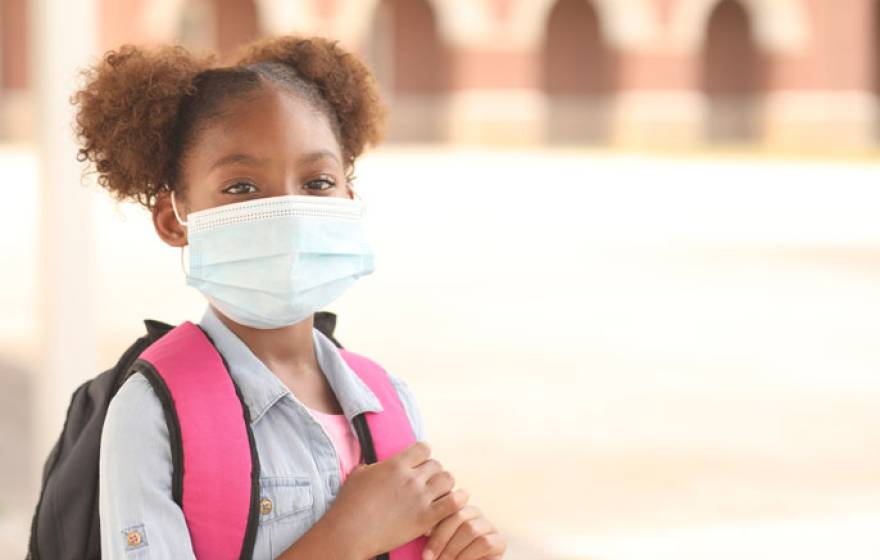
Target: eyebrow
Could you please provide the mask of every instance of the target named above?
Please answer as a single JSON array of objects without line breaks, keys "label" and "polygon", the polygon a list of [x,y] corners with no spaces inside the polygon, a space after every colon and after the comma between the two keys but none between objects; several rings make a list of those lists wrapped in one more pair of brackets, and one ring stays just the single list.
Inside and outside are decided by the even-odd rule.
[{"label": "eyebrow", "polygon": [[[239,164],[257,165],[268,162],[268,159],[261,159],[249,154],[230,154],[219,159],[213,163],[209,169],[211,171],[218,167]],[[301,165],[312,163],[321,159],[329,158],[334,160],[341,164],[338,157],[332,152],[328,150],[320,150],[308,153],[304,155],[299,159],[298,164]]]},{"label": "eyebrow", "polygon": [[313,152],[308,153],[302,156],[298,162],[301,165],[307,164],[322,159],[329,158],[334,160],[341,165],[341,163],[338,157],[332,151],[324,149]]}]

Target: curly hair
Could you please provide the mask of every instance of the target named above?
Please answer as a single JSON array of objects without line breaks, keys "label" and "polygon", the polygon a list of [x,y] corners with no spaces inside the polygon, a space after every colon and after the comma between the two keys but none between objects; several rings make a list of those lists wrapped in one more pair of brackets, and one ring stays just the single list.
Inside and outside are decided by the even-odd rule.
[{"label": "curly hair", "polygon": [[380,98],[374,78],[361,60],[330,39],[287,35],[256,40],[239,48],[229,65],[219,65],[216,53],[194,55],[179,45],[161,46],[149,49],[127,44],[107,52],[97,64],[81,71],[86,83],[70,99],[77,107],[75,131],[79,140],[78,161],[91,161],[98,176],[97,182],[120,200],[133,200],[151,209],[160,191],[168,187],[181,192],[181,165],[198,132],[222,116],[230,103],[255,93],[271,84],[299,94],[327,117],[340,145],[347,174],[351,177],[355,161],[367,147],[377,145],[382,138],[386,108]]}]

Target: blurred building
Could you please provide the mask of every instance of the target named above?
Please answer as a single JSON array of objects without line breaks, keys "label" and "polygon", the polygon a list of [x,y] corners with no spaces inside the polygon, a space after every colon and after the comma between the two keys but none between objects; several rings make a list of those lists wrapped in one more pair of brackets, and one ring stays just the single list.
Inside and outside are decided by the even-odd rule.
[{"label": "blurred building", "polygon": [[[877,94],[880,89],[880,0],[101,0],[99,44],[104,51],[127,41],[146,44],[179,41],[195,49],[211,48],[228,55],[239,44],[257,36],[293,32],[329,35],[358,51],[371,63],[392,106],[391,141],[524,144],[586,144],[634,147],[689,147],[705,144],[753,144],[777,148],[859,151],[875,148],[880,134]],[[27,61],[28,0],[6,0],[2,3],[0,133],[7,140],[28,140],[30,130]]]}]

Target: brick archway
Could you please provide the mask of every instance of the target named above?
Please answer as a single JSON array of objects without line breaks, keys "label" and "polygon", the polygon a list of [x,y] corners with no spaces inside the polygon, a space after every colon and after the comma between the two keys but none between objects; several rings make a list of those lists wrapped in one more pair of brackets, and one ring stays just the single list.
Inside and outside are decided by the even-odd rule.
[{"label": "brick archway", "polygon": [[259,24],[257,7],[254,0],[213,0],[215,12],[215,32],[217,48],[222,58],[231,55],[239,45],[246,43],[260,36]]},{"label": "brick archway", "polygon": [[[338,9],[338,15],[332,25],[334,36],[340,37],[347,43],[362,51],[367,51],[371,46],[376,16],[384,0],[343,0]],[[448,0],[419,0],[430,8],[435,19],[437,33],[444,44],[451,44],[453,35],[451,31],[455,26]]]},{"label": "brick archway", "polygon": [[707,99],[706,139],[711,142],[755,142],[759,135],[759,100],[763,91],[765,59],[754,36],[752,17],[741,0],[722,0],[715,5],[708,21],[700,63],[700,86]]},{"label": "brick archway", "polygon": [[[596,12],[600,22],[600,32],[609,45],[617,49],[649,47],[661,31],[657,8],[653,0],[630,0],[626,2],[619,0],[581,0]],[[559,0],[521,0],[514,3],[509,15],[511,22],[511,35],[525,48],[540,49],[546,34],[546,24]]]},{"label": "brick archway", "polygon": [[[287,26],[281,24],[282,28],[276,29],[265,24],[272,18],[267,17],[266,7],[273,3],[262,0],[200,0],[201,7],[196,10],[196,16],[200,17],[209,28],[201,38],[196,40],[196,47],[214,49],[224,56],[229,55],[237,45],[248,41],[268,32],[277,32]],[[169,43],[178,40],[182,25],[186,25],[187,12],[192,9],[189,0],[148,0],[145,4],[143,10],[145,21],[144,28],[150,39],[158,43]],[[275,17],[276,23],[284,18]],[[289,2],[302,2],[302,0],[289,0]]]},{"label": "brick archway", "polygon": [[221,59],[226,59],[234,53],[238,46],[257,38],[260,34],[257,7],[253,0],[188,0],[181,5],[176,27],[179,39],[188,47],[200,49],[209,49],[217,52]]},{"label": "brick archway", "polygon": [[446,135],[451,74],[451,51],[440,29],[439,17],[432,3],[427,0],[382,0],[376,4],[369,36],[364,43],[366,56],[379,82],[383,95],[390,104],[389,141],[430,142],[444,140]]},{"label": "brick archway", "polygon": [[[756,42],[764,51],[776,53],[797,52],[805,46],[809,39],[810,27],[807,8],[804,4],[805,0],[742,0],[742,5],[752,18],[754,38]],[[678,0],[671,16],[670,29],[671,40],[682,50],[693,52],[700,52],[706,39],[706,28],[719,0]]]},{"label": "brick archway", "polygon": [[549,143],[604,143],[610,141],[611,106],[616,87],[616,56],[603,31],[602,16],[593,3],[586,0],[557,0],[548,15],[545,25],[545,38],[542,50],[542,86],[546,95],[547,109],[546,138]]}]

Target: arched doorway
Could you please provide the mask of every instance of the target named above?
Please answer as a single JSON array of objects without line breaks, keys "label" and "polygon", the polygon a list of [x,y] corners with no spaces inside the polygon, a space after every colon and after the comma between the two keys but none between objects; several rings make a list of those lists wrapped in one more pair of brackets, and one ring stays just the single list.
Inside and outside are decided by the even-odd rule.
[{"label": "arched doorway", "polygon": [[738,0],[723,0],[715,6],[709,17],[702,59],[702,88],[707,101],[706,138],[710,143],[745,143],[758,141],[760,136],[761,98],[764,81],[764,58],[754,38],[750,17],[744,6]]},{"label": "arched doorway", "polygon": [[436,15],[428,0],[383,0],[378,3],[366,52],[381,87],[383,96],[390,106],[388,140],[396,142],[431,142],[444,140],[447,136],[448,100],[450,85],[450,54],[439,32]]},{"label": "arched doorway", "polygon": [[186,0],[178,29],[178,40],[188,48],[197,50],[206,49],[213,50],[219,53],[222,59],[232,54],[239,45],[249,42],[260,35],[257,10],[253,0]]},{"label": "arched doorway", "polygon": [[560,0],[555,3],[548,18],[543,51],[543,85],[547,102],[546,139],[552,143],[603,143],[610,139],[613,98],[616,88],[616,57],[603,36],[601,20],[594,6],[587,0]]},{"label": "arched doorway", "polygon": [[257,10],[253,0],[214,0],[215,12],[215,28],[217,48],[221,56],[225,57],[233,53],[238,46],[256,39],[259,35]]}]

